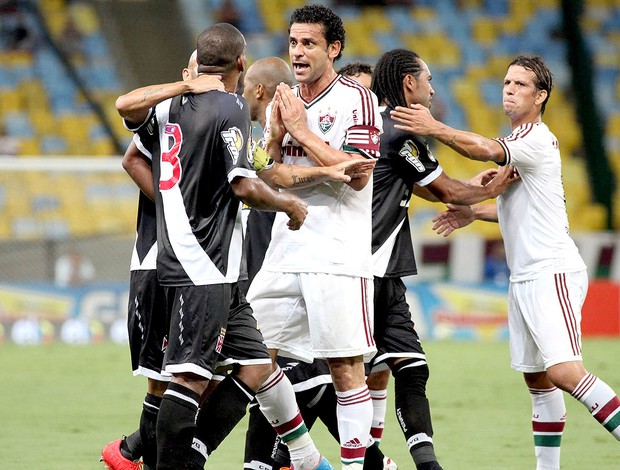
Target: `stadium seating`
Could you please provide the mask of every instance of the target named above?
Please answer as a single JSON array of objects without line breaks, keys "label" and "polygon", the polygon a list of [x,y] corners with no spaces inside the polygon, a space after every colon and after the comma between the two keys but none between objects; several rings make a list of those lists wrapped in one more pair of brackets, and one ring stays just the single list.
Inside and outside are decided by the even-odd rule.
[{"label": "stadium seating", "polygon": [[[374,63],[383,51],[400,47],[417,50],[430,66],[436,93],[434,110],[446,123],[491,136],[508,134],[507,122],[501,111],[501,83],[508,61],[518,53],[539,53],[550,64],[555,76],[556,88],[544,119],[559,139],[564,160],[564,179],[572,230],[597,230],[605,228],[606,210],[593,202],[583,162],[580,131],[570,91],[570,72],[565,62],[567,51],[557,32],[561,21],[560,0],[416,0],[411,6],[363,7],[333,1],[334,7],[342,17],[347,31],[347,44],[340,65],[357,60]],[[93,155],[103,158],[116,154],[114,143],[51,49],[39,41],[33,49],[9,50],[0,39],[0,123],[9,135],[20,139],[20,158],[36,155]],[[38,191],[13,187],[7,178],[0,178],[0,236],[94,235],[104,230],[133,230],[136,197],[115,184],[133,205],[117,200],[119,213],[126,211],[127,221],[113,227],[84,222],[82,215],[90,202],[104,213],[111,210],[109,205],[91,197],[98,183],[74,177],[62,179],[62,184],[54,185],[40,175],[29,186]],[[37,0],[45,21],[53,37],[63,46],[63,38],[71,38],[71,45],[64,44],[81,80],[102,107],[115,135],[127,140],[127,135],[114,109],[114,101],[122,87],[93,3],[84,1]],[[615,173],[620,176],[620,5],[617,0],[585,0],[583,24],[596,69],[595,88],[606,131],[608,156]],[[234,4],[241,13],[241,29],[247,36],[250,60],[268,55],[281,55],[286,52],[286,31],[291,10],[307,2],[301,0],[235,0]],[[457,157],[448,149],[435,145],[435,151],[448,173],[458,178],[467,178],[489,166]],[[211,23],[222,0],[206,0],[202,2],[182,1],[189,27],[195,30]],[[416,200],[411,215],[427,222],[429,212],[439,208]],[[473,229],[485,235],[495,235],[497,229],[489,224],[479,224]],[[616,191],[616,228],[620,228],[620,191]],[[29,21],[28,25],[38,36],[42,34],[35,22]],[[59,201],[59,207],[52,207],[51,201]],[[16,193],[22,202],[14,202]]]}]

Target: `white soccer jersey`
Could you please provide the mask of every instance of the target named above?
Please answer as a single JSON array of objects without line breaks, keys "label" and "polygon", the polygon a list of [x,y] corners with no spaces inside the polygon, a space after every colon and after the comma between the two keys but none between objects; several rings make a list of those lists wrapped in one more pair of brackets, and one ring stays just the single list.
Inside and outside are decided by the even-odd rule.
[{"label": "white soccer jersey", "polygon": [[[292,231],[287,228],[287,216],[282,213],[277,213],[272,232],[272,237],[263,266],[265,270],[284,272],[319,272],[372,278],[371,259],[371,222],[372,182],[360,191],[355,191],[345,183],[335,182],[326,182],[307,188],[290,191],[308,203],[308,215],[300,230]],[[339,76],[312,102],[305,104],[308,128],[334,148],[353,153],[364,151],[378,158],[379,152],[379,136],[382,130],[382,121],[375,94],[351,79]],[[283,143],[282,162],[305,166],[314,166],[313,162],[307,156],[299,143],[286,134]],[[299,87],[295,87],[294,91],[299,97]],[[269,121],[265,130],[269,133]]]},{"label": "white soccer jersey", "polygon": [[516,167],[522,180],[511,186],[498,197],[497,204],[499,223],[505,246],[508,265],[511,272],[511,281],[516,282],[538,278],[544,273],[552,272],[557,273],[587,269],[570,234],[561,171],[561,160],[557,139],[543,122],[525,124],[516,128],[507,138],[495,139],[503,146],[506,157],[506,164],[511,164]]}]

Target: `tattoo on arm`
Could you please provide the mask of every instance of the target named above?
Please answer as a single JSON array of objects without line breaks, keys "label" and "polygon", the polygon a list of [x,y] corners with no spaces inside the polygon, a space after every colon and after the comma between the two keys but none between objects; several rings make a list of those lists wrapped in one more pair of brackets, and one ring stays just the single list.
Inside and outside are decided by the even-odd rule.
[{"label": "tattoo on arm", "polygon": [[291,175],[293,183],[293,186],[297,186],[305,184],[313,183],[317,179],[314,177],[299,177],[295,175]]},{"label": "tattoo on arm", "polygon": [[453,147],[456,143],[456,135],[453,135],[446,143],[447,146]]},{"label": "tattoo on arm", "polygon": [[151,95],[162,92],[163,88],[161,87],[159,88],[145,91],[144,93],[143,100],[141,101],[146,101],[147,98]]}]

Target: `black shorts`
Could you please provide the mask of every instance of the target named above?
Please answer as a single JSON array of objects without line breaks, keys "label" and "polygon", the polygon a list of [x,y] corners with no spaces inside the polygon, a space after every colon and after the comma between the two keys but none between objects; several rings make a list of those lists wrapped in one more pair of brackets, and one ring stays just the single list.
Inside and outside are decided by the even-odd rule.
[{"label": "black shorts", "polygon": [[377,365],[390,360],[392,358],[416,358],[425,361],[425,355],[413,322],[409,306],[406,301],[406,288],[401,278],[382,278],[374,277],[374,337],[378,352],[371,362],[373,368]]},{"label": "black shorts", "polygon": [[163,381],[169,381],[170,377],[162,375],[164,353],[166,348],[168,328],[169,323],[166,315],[164,289],[158,282],[156,270],[135,270],[130,272],[130,284],[127,322],[132,368],[134,375],[143,375],[150,378]]},{"label": "black shorts", "polygon": [[330,369],[326,360],[318,358],[311,363],[304,362],[290,358],[278,356],[277,361],[278,366],[284,371],[296,391],[306,390],[320,384],[331,383]]},{"label": "black shorts", "polygon": [[269,364],[271,360],[249,304],[239,290],[236,284],[215,284],[213,285],[166,287],[167,308],[171,315],[169,341],[165,357],[165,369],[167,373],[193,373],[210,380],[216,368],[228,364]]}]

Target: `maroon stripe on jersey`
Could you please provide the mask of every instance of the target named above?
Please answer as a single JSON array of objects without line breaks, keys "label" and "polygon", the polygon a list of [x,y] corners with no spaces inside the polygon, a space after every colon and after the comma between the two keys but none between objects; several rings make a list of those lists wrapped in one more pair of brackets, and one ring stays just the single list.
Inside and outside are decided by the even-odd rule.
[{"label": "maroon stripe on jersey", "polygon": [[361,125],[369,125],[374,127],[376,126],[375,119],[375,114],[373,111],[372,92],[367,88],[360,84],[356,81],[347,77],[342,77],[341,82],[344,85],[355,89],[359,91],[362,98],[362,120]]},{"label": "maroon stripe on jersey", "polygon": [[298,97],[305,103],[306,107],[310,106],[315,102],[321,99],[324,95],[328,93],[338,79],[339,76],[336,76],[317,96],[317,97],[308,103],[301,95],[300,85],[296,85],[293,89],[297,94]]},{"label": "maroon stripe on jersey", "polygon": [[571,394],[575,398],[580,401],[590,390],[594,385],[596,381],[596,377],[589,372],[580,382],[575,389]]},{"label": "maroon stripe on jersey", "polygon": [[613,413],[620,408],[620,399],[616,396],[615,396],[597,412],[592,414],[596,420],[602,423]]},{"label": "maroon stripe on jersey", "polygon": [[578,355],[580,354],[579,340],[577,330],[577,325],[568,293],[568,289],[566,285],[566,274],[564,273],[554,275],[557,295],[563,314],[573,354]]},{"label": "maroon stripe on jersey", "polygon": [[380,152],[380,143],[379,132],[375,127],[369,126],[354,126],[348,129],[346,137],[345,144],[364,150],[378,157]]},{"label": "maroon stripe on jersey", "polygon": [[542,422],[532,421],[532,427],[534,432],[560,433],[564,430],[565,422]]},{"label": "maroon stripe on jersey", "polygon": [[506,144],[504,139],[494,139],[502,146],[506,158],[505,165],[507,165],[511,163],[511,153],[509,148]]},{"label": "maroon stripe on jersey", "polygon": [[362,298],[361,300],[364,329],[366,337],[367,345],[372,346],[374,345],[374,337],[369,316],[368,301],[367,283],[367,279],[363,278],[360,278],[361,284],[361,292]]},{"label": "maroon stripe on jersey", "polygon": [[521,126],[507,137],[503,140],[510,141],[514,141],[525,137],[533,128],[533,124],[532,123],[528,123]]}]

